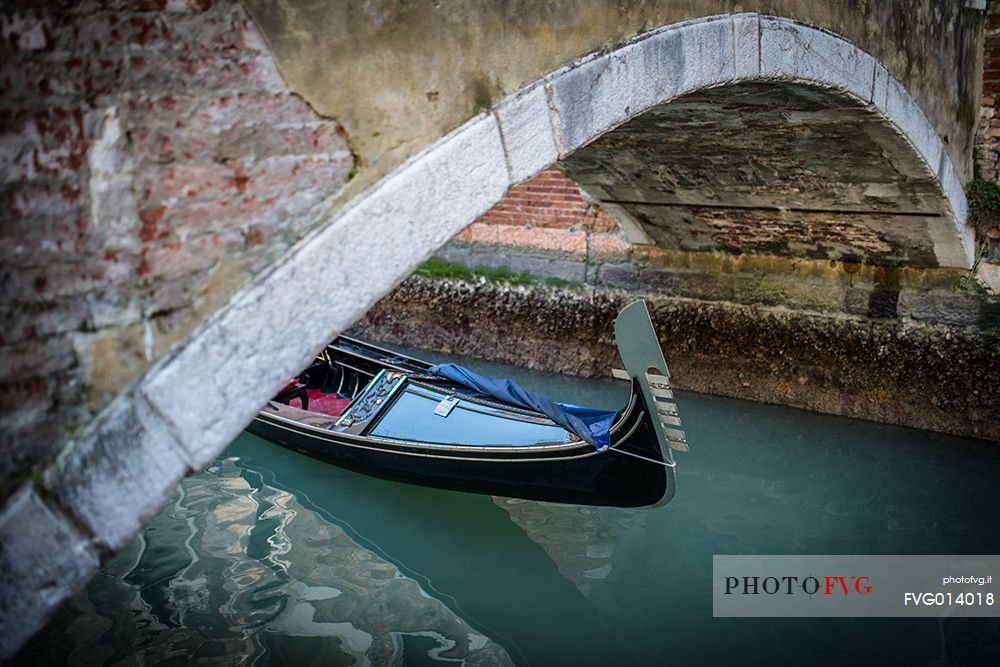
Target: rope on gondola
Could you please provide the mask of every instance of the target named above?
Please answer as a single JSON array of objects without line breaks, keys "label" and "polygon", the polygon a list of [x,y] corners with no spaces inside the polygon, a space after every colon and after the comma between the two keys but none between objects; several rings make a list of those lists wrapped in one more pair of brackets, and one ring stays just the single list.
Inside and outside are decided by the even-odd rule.
[{"label": "rope on gondola", "polygon": [[613,446],[609,448],[618,453],[628,455],[642,460],[669,468],[676,468],[676,461],[672,461],[669,463],[663,461],[659,461],[640,455],[620,449]]}]

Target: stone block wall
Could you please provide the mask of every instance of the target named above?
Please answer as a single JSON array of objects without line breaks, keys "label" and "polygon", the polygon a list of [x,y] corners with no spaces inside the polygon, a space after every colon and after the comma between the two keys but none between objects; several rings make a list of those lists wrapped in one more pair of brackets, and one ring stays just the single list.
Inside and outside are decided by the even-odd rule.
[{"label": "stone block wall", "polygon": [[346,184],[354,161],[340,124],[320,116],[286,87],[261,37],[241,5],[233,0],[89,0],[39,3],[15,0],[0,5],[0,278],[2,330],[0,334],[0,498],[41,459],[84,424],[148,366],[201,323],[243,285],[309,230],[323,203]]},{"label": "stone block wall", "polygon": [[663,292],[649,292],[594,286],[587,289],[415,277],[410,278],[369,312],[357,327],[358,332],[386,343],[426,348],[526,366],[544,371],[605,378],[621,363],[613,340],[614,318],[622,307],[638,297],[646,299],[676,389],[786,405],[819,412],[1000,441],[1000,344],[972,329],[937,325],[918,325],[898,320],[823,315],[787,308],[682,299]]}]

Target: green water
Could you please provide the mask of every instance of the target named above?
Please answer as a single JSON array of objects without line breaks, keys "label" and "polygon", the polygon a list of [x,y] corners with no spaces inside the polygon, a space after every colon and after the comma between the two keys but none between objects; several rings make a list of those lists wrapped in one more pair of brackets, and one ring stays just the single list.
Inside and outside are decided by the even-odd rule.
[{"label": "green water", "polygon": [[[654,511],[588,508],[492,498],[395,484],[338,469],[243,434],[206,470],[185,480],[175,498],[17,658],[22,664],[119,664],[467,665],[784,665],[1000,665],[1000,622],[988,621],[869,619],[712,619],[711,603],[712,554],[1000,554],[1000,446],[751,403],[681,393],[678,399],[692,451],[679,456],[677,497]],[[482,372],[507,374],[560,399],[611,408],[625,401],[624,384],[561,378],[471,361]]]}]

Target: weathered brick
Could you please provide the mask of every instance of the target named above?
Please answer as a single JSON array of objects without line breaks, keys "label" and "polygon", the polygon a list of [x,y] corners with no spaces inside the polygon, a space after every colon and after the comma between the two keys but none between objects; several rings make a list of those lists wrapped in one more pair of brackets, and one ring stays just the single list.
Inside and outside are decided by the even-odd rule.
[{"label": "weathered brick", "polygon": [[[111,19],[110,29],[99,26],[91,33],[103,41],[101,48],[111,50],[123,47],[132,50],[150,50],[171,49],[183,46],[189,49],[195,45],[191,43],[189,34],[180,28],[179,21],[168,21],[167,17],[159,12],[115,14],[106,17]],[[104,16],[84,15],[84,22],[96,20],[100,21]],[[87,28],[81,27],[81,37]]]},{"label": "weathered brick", "polygon": [[197,126],[221,129],[249,123],[256,124],[263,118],[269,118],[275,123],[303,123],[317,120],[316,116],[302,99],[286,91],[281,93],[262,92],[226,94],[209,98],[196,112],[191,121]]},{"label": "weathered brick", "polygon": [[[68,259],[62,251],[55,251],[49,246],[33,249],[28,248],[22,253],[25,257],[20,266],[15,268],[10,266],[0,269],[0,285],[3,285],[6,298],[13,303],[23,304],[39,301],[43,302],[60,298],[78,296],[106,285],[115,283],[114,264],[124,258],[118,257],[88,262],[78,258]],[[71,255],[75,252],[71,249],[64,251]]]},{"label": "weathered brick", "polygon": [[165,223],[164,219],[165,207],[161,206],[153,206],[137,211],[142,225],[140,232],[140,240],[144,242],[160,239],[166,237],[169,232],[169,228]]},{"label": "weathered brick", "polygon": [[[209,163],[248,158],[255,159],[295,155],[303,157],[319,154],[349,155],[342,128],[331,122],[318,122],[313,114],[303,115],[303,109],[289,98],[264,95],[257,98],[275,111],[268,124],[259,124],[257,113],[267,114],[266,110],[253,111],[243,104],[247,99],[242,96],[218,98],[208,102],[185,119],[175,119],[172,125],[144,125],[134,127],[130,134],[134,149],[147,160],[164,164],[177,161]],[[256,114],[250,123],[247,114]],[[233,115],[226,112],[233,107]]]},{"label": "weathered brick", "polygon": [[62,182],[39,182],[22,184],[18,187],[7,189],[3,194],[4,210],[0,212],[3,219],[13,221],[22,221],[28,219],[72,216],[78,211],[82,197],[80,185],[73,179]]},{"label": "weathered brick", "polygon": [[528,228],[518,226],[496,225],[498,243],[502,245],[517,246],[532,250],[547,251],[585,256],[587,247],[587,236],[581,229],[574,232],[560,229]]},{"label": "weathered brick", "polygon": [[47,340],[58,334],[76,331],[83,328],[88,319],[88,309],[85,300],[75,297],[45,301],[38,301],[0,306],[0,319],[6,323],[0,330],[0,347],[31,340]]},{"label": "weathered brick", "polygon": [[[24,346],[59,349],[46,361],[63,367],[46,375],[8,376],[19,367],[12,358],[0,378],[13,400],[31,388],[33,401],[16,403],[17,422],[0,418],[0,434],[12,449],[5,473],[38,459],[21,453],[53,446],[92,412],[67,406],[101,406],[107,395],[90,393],[86,344],[76,349],[66,341],[102,336],[114,341],[111,327],[135,327],[142,314],[176,315],[174,340],[205,316],[193,308],[194,299],[222,299],[311,228],[316,219],[312,208],[343,186],[353,162],[342,127],[318,116],[285,86],[268,49],[240,3],[229,0],[53,0],[40,6],[18,0],[0,10],[0,46],[6,56],[0,64],[0,289],[5,297],[0,313],[9,321],[0,335],[0,346],[34,364]],[[211,270],[224,257],[237,256],[241,270],[218,285],[210,283]]]},{"label": "weathered brick", "polygon": [[537,227],[545,227],[568,228],[581,225],[586,219],[592,207],[583,197],[578,186],[556,169],[548,169],[526,182],[511,189],[503,200],[481,218],[482,221],[511,225],[531,225]]},{"label": "weathered brick", "polygon": [[53,18],[46,16],[40,16],[21,13],[5,14],[0,12],[0,36],[3,46],[9,49],[31,51],[48,49],[52,47],[49,36],[53,33]]},{"label": "weathered brick", "polygon": [[5,371],[5,377],[38,377],[72,368],[77,362],[74,354],[71,337],[64,335],[57,337],[50,337],[44,349],[33,341],[24,342],[0,347],[0,365]]},{"label": "weathered brick", "polygon": [[[25,269],[32,268],[51,272],[52,280],[46,279],[46,283],[55,283],[59,278],[66,277],[60,266],[67,256],[71,256],[84,250],[85,243],[82,232],[83,220],[78,211],[74,211],[63,217],[36,217],[18,220],[4,225],[0,232],[0,265]],[[36,297],[42,295],[45,290],[37,289]],[[17,294],[16,290],[10,294],[12,298]]]},{"label": "weathered brick", "polygon": [[67,177],[75,174],[84,164],[87,146],[84,125],[84,109],[77,107],[55,108],[0,115],[0,172],[5,182],[12,182]]},{"label": "weathered brick", "polygon": [[62,103],[78,102],[85,98],[104,101],[104,97],[125,89],[131,77],[131,73],[124,59],[107,57],[91,57],[71,51],[53,53],[31,58],[25,57],[10,59],[0,65],[0,87],[5,92],[4,105],[9,106],[19,102],[21,106],[35,104],[42,100],[58,100]]},{"label": "weathered brick", "polygon": [[261,93],[280,94],[286,90],[281,78],[271,59],[256,53],[235,51],[203,54],[192,54],[180,52],[169,58],[154,55],[130,56],[128,70],[122,70],[122,84],[125,89],[138,92],[162,89],[170,89],[207,94],[221,90],[225,91],[229,99],[240,94],[265,97]]},{"label": "weathered brick", "polygon": [[180,166],[176,163],[148,165],[137,177],[144,200],[152,205],[164,205],[171,206],[180,202],[201,202],[240,195],[253,196],[259,199],[278,198],[319,190],[350,168],[351,154],[346,149],[341,152],[306,156],[282,156],[260,160],[242,160],[237,163],[187,164]]},{"label": "weathered brick", "polygon": [[975,172],[978,176],[995,181],[1000,180],[1000,152],[996,135],[990,129],[995,127],[998,97],[1000,97],[1000,82],[995,73],[1000,57],[1000,7],[993,1],[987,5],[987,31],[983,46],[984,62],[983,89],[980,101],[980,121],[975,138],[974,155]]},{"label": "weathered brick", "polygon": [[182,39],[171,41],[170,47],[175,49],[206,50],[239,50],[252,49],[256,44],[245,37],[249,27],[249,19],[243,11],[228,3],[217,4],[206,14],[180,18],[172,22]]},{"label": "weathered brick", "polygon": [[143,250],[139,272],[142,277],[153,280],[170,280],[203,271],[214,265],[224,256],[242,248],[243,242],[240,234],[208,234],[181,242],[164,243],[148,247]]},{"label": "weathered brick", "polygon": [[226,129],[218,134],[218,143],[215,148],[217,157],[223,161],[237,159],[248,155],[261,160],[276,157],[343,153],[347,149],[343,138],[330,123],[314,123],[297,124],[291,127],[275,127],[270,123],[244,125]]},{"label": "weathered brick", "polygon": [[601,208],[596,207],[592,207],[583,223],[585,227],[590,229],[594,233],[603,233],[618,232],[619,228],[617,222]]},{"label": "weathered brick", "polygon": [[617,234],[597,233],[592,233],[589,238],[588,247],[588,260],[599,262],[620,262],[628,259],[633,245]]},{"label": "weathered brick", "polygon": [[469,240],[474,243],[488,245],[493,245],[499,243],[498,226],[476,221],[464,230],[469,233]]}]

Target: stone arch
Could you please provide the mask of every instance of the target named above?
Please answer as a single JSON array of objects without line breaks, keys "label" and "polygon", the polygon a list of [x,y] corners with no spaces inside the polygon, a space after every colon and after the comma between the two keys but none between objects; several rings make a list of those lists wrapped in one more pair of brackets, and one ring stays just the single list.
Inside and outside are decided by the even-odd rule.
[{"label": "stone arch", "polygon": [[971,230],[965,226],[966,202],[960,180],[933,127],[899,82],[869,55],[835,35],[785,19],[745,14],[714,17],[667,26],[640,36],[612,50],[588,56],[535,81],[414,156],[336,214],[329,223],[300,242],[278,265],[239,295],[196,334],[186,347],[153,368],[140,392],[186,444],[196,467],[207,462],[249,421],[260,404],[334,335],[345,329],[440,246],[496,203],[511,185],[526,180],[611,129],[654,106],[699,89],[755,79],[798,81],[840,90],[876,109],[904,136],[937,179],[951,212],[932,235],[943,240],[950,265],[971,265]]},{"label": "stone arch", "polygon": [[[41,477],[43,487],[73,516],[70,526],[58,520],[29,487],[12,496],[7,505],[26,517],[37,515],[82,553],[119,550],[168,497],[183,470],[203,467],[244,428],[261,404],[333,336],[347,328],[432,253],[502,198],[510,186],[528,179],[603,134],[651,108],[697,90],[755,80],[790,81],[842,91],[881,115],[899,131],[937,180],[949,210],[932,233],[942,264],[967,266],[971,264],[972,231],[966,227],[966,204],[961,181],[932,125],[906,90],[874,58],[836,35],[786,19],[749,14],[712,17],[666,26],[561,68],[528,85],[418,153],[337,212],[193,333],[186,343],[156,363],[111,404]],[[84,577],[89,568],[64,573],[67,578]]]}]

